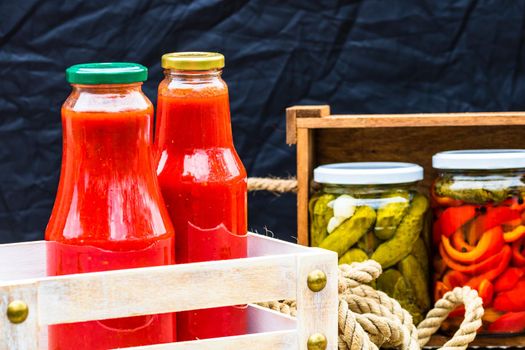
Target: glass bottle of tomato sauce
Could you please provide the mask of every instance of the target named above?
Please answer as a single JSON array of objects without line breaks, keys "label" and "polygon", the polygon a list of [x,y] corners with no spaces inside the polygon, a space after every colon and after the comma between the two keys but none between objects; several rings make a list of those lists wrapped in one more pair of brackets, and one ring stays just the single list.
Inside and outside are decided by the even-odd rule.
[{"label": "glass bottle of tomato sauce", "polygon": [[[60,182],[53,210],[46,230],[47,250],[47,268],[49,276],[171,264],[174,263],[174,231],[161,195],[153,163],[151,146],[153,106],[141,90],[142,82],[147,79],[147,69],[141,65],[130,63],[95,63],[75,65],[67,69],[66,76],[73,89],[62,107],[63,151]],[[97,350],[154,344],[174,341],[172,314],[162,314],[56,325],[49,327],[49,350]]]},{"label": "glass bottle of tomato sauce", "polygon": [[[155,144],[158,168],[157,172],[162,192],[177,234],[176,254],[178,263],[185,263],[246,257],[247,209],[247,181],[245,169],[233,145],[227,84],[221,78],[224,56],[218,53],[188,52],[164,54],[162,60],[165,76],[159,87]],[[177,340],[190,340],[242,334],[246,332],[246,309],[241,306],[226,307],[177,313]]]}]

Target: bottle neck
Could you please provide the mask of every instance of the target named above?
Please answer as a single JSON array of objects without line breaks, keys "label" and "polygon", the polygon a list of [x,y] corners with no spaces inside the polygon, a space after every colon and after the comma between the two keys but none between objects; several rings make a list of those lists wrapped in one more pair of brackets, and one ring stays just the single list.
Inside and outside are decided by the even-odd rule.
[{"label": "bottle neck", "polygon": [[73,85],[73,92],[65,103],[62,109],[63,132],[64,138],[64,162],[82,164],[83,172],[92,170],[100,173],[106,166],[108,171],[129,172],[133,173],[143,168],[139,163],[149,161],[153,111],[152,105],[142,92],[140,83],[131,84]]},{"label": "bottle neck", "polygon": [[219,82],[215,80],[218,80],[224,82],[221,77],[222,75],[222,69],[214,69],[197,71],[187,70],[165,69],[164,72],[166,79],[176,80],[180,83],[199,84],[214,83]]},{"label": "bottle neck", "polygon": [[156,143],[158,150],[172,152],[187,152],[193,149],[222,148],[233,148],[228,91],[226,83],[221,78],[222,70],[194,71],[166,70],[164,80],[159,87],[156,134]]}]

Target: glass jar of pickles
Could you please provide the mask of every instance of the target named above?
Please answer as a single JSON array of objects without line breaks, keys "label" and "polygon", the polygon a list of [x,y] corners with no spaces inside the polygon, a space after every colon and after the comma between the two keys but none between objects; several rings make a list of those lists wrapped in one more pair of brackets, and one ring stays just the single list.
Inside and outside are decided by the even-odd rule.
[{"label": "glass jar of pickles", "polygon": [[[520,333],[525,331],[525,258],[525,206],[523,197],[525,193],[525,150],[467,150],[437,153],[433,158],[433,166],[439,173],[431,188],[431,198],[434,214],[433,241],[435,249],[433,282],[435,299],[439,298],[446,292],[458,286],[469,286],[477,290],[484,303],[483,332],[488,333]],[[465,311],[461,308],[452,313],[442,328],[446,331],[456,331]]]},{"label": "glass jar of pickles", "polygon": [[314,171],[314,181],[318,189],[309,202],[310,219],[310,245],[335,251],[339,254],[339,264],[357,262],[373,259],[379,262],[383,268],[383,273],[375,283],[375,287],[385,292],[399,301],[402,306],[412,314],[414,323],[419,323],[430,307],[429,283],[428,232],[427,228],[429,203],[426,197],[416,190],[416,185],[423,177],[423,168],[415,164],[387,162],[370,162],[366,163],[342,163],[319,166]]}]

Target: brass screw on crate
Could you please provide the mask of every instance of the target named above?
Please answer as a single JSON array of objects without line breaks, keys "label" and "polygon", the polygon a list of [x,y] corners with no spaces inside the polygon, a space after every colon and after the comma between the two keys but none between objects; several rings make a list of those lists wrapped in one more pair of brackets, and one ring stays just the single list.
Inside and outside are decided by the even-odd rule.
[{"label": "brass screw on crate", "polygon": [[327,283],[327,277],[325,273],[322,271],[317,269],[310,272],[307,277],[307,284],[310,290],[314,292],[318,292],[324,289]]},{"label": "brass screw on crate", "polygon": [[29,311],[28,305],[24,302],[20,300],[16,300],[9,303],[9,304],[7,308],[7,316],[10,322],[14,324],[18,324],[22,323],[27,319]]},{"label": "brass screw on crate", "polygon": [[310,350],[325,350],[327,347],[327,340],[325,336],[320,333],[316,333],[311,335],[308,339],[307,344],[307,349]]}]

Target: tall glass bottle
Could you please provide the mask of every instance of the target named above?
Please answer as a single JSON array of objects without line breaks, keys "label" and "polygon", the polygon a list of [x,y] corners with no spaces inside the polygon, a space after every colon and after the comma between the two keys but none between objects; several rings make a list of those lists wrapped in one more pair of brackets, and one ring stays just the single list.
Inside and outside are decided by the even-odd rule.
[{"label": "tall glass bottle", "polygon": [[[158,165],[157,172],[162,192],[177,234],[176,254],[178,263],[185,263],[246,257],[247,209],[247,181],[245,169],[233,145],[227,84],[221,78],[224,56],[216,53],[188,52],[166,54],[161,58],[165,76],[159,87],[155,145]],[[177,340],[189,340],[241,334],[246,332],[246,316],[244,306],[219,308],[177,313]]]},{"label": "tall glass bottle", "polygon": [[[63,152],[60,182],[52,214],[46,230],[48,244],[47,267],[49,276],[170,264],[174,263],[174,231],[159,190],[151,152],[151,138],[153,106],[141,90],[142,82],[147,79],[147,69],[141,65],[129,63],[101,63],[71,66],[66,73],[68,82],[72,84],[72,92],[62,107],[63,141]],[[49,349],[85,350],[108,349],[144,345],[174,341],[172,314],[132,317],[58,325],[49,327]]]}]

